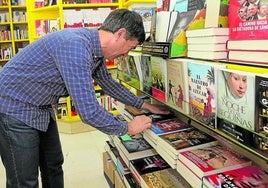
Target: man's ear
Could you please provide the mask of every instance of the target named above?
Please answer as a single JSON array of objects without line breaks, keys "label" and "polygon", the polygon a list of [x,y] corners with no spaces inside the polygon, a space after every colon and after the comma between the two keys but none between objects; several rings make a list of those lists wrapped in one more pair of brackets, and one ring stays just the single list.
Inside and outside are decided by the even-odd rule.
[{"label": "man's ear", "polygon": [[116,35],[117,40],[121,38],[126,39],[126,29],[124,28],[120,28],[119,30],[115,32],[115,37]]}]

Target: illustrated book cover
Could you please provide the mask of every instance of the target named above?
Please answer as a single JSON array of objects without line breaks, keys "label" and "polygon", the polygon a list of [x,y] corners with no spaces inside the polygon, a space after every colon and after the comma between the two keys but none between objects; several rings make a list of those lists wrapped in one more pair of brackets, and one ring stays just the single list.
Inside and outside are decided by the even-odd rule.
[{"label": "illustrated book cover", "polygon": [[205,188],[216,188],[220,187],[231,188],[236,188],[249,187],[247,188],[254,187],[259,187],[267,188],[268,186],[268,171],[266,171],[258,166],[254,165],[253,165],[241,168],[220,173],[210,175],[203,178],[203,183]]},{"label": "illustrated book cover", "polygon": [[180,58],[178,59],[168,59],[167,62],[167,79],[168,83],[167,98],[167,104],[173,108],[185,114],[189,114],[188,96],[187,77],[187,65],[184,59]]},{"label": "illustrated book cover", "polygon": [[254,119],[255,114],[254,110],[255,104],[255,73],[245,71],[241,71],[229,69],[220,69],[218,76],[218,85],[221,86],[217,93],[218,93],[218,97],[217,108],[218,112],[217,115],[219,119],[224,121],[227,123],[229,122],[236,125],[248,130],[253,131],[255,130],[255,117]]},{"label": "illustrated book cover", "polygon": [[167,81],[167,66],[166,61],[164,58],[155,56],[151,56],[152,75],[152,96],[159,100],[163,102],[166,102]]},{"label": "illustrated book cover", "polygon": [[217,144],[217,140],[213,137],[197,129],[198,128],[191,127],[190,129],[182,130],[175,132],[167,134],[162,135],[158,136],[162,139],[159,139],[158,144],[160,146],[169,153],[171,152],[176,155],[178,156],[180,152],[188,150],[196,149],[202,147],[210,146],[215,145]]},{"label": "illustrated book cover", "polygon": [[179,154],[180,156],[179,160],[196,175],[197,177],[201,178],[204,176],[236,169],[251,165],[252,161],[245,157],[246,156],[241,155],[234,151],[229,148],[219,145],[213,145],[215,146],[210,146],[202,148],[182,152]]},{"label": "illustrated book cover", "polygon": [[268,39],[268,18],[266,15],[267,4],[268,2],[267,0],[263,0],[255,1],[252,4],[247,1],[230,0],[229,7],[229,14],[228,18],[229,18],[230,38],[232,40],[245,40]]},{"label": "illustrated book cover", "polygon": [[151,55],[147,54],[141,54],[141,62],[142,78],[143,86],[141,90],[150,95],[152,94],[152,72],[151,59]]},{"label": "illustrated book cover", "polygon": [[211,63],[207,61],[190,60],[190,58],[187,63],[188,71],[188,76],[189,98],[189,112],[190,116],[207,125],[212,128],[216,127],[217,103],[217,82],[216,84],[217,78],[217,70],[226,66],[225,64],[215,63]]}]

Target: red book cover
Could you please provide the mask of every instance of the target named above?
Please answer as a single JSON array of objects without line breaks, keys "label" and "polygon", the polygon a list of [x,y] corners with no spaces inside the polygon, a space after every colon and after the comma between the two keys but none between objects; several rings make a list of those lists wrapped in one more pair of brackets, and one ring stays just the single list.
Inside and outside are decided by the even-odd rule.
[{"label": "red book cover", "polygon": [[268,37],[268,19],[267,12],[268,0],[262,0],[256,1],[256,0],[251,3],[247,1],[234,0],[230,0],[229,9],[229,14],[228,16],[229,20],[230,36],[230,40],[234,40],[257,39],[267,39]]},{"label": "red book cover", "polygon": [[268,172],[265,171],[259,167],[254,165],[250,166],[249,166],[242,168],[240,168],[235,170],[231,170],[226,172],[214,174],[209,176],[206,176],[203,180],[204,185],[209,188],[220,187],[228,188],[253,187],[259,187],[267,188],[268,186]]}]

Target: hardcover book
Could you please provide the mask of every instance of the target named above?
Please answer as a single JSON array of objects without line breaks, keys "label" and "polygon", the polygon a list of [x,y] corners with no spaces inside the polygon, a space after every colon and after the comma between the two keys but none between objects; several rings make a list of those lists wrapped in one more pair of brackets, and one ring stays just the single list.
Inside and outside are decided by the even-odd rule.
[{"label": "hardcover book", "polygon": [[141,184],[143,188],[154,188],[158,187],[167,188],[191,188],[191,185],[174,169],[169,168],[167,169],[166,169],[158,171],[145,174],[142,175]]},{"label": "hardcover book", "polygon": [[255,122],[254,118],[255,114],[254,115],[255,97],[255,73],[248,72],[228,69],[220,69],[218,77],[218,85],[222,87],[218,91],[218,99],[217,108],[218,112],[217,114],[219,119],[239,126],[245,129],[253,131],[255,130],[254,126]]},{"label": "hardcover book", "polygon": [[184,59],[168,59],[167,62],[167,77],[168,83],[167,100],[167,104],[173,108],[185,114],[189,113],[188,97],[188,93],[187,80],[187,65]]},{"label": "hardcover book", "polygon": [[179,154],[180,156],[179,160],[186,166],[184,167],[191,169],[195,175],[201,179],[204,176],[210,175],[240,168],[251,165],[252,163],[249,159],[244,156],[239,154],[232,150],[226,147],[219,145],[213,145],[215,146],[210,146],[202,148],[182,152]]},{"label": "hardcover book", "polygon": [[227,188],[256,187],[260,187],[267,188],[268,186],[268,172],[258,166],[254,165],[250,165],[252,166],[249,166],[237,169],[224,172],[206,176],[203,178],[203,182],[204,188],[214,188],[223,187]]},{"label": "hardcover book", "polygon": [[160,146],[169,153],[171,152],[177,156],[178,159],[179,155],[179,152],[205,147],[215,145],[217,144],[217,140],[213,137],[193,127],[190,128],[185,130],[181,130],[176,132],[158,136],[162,139],[159,139],[158,144]]},{"label": "hardcover book", "polygon": [[224,68],[226,65],[222,63],[212,63],[205,61],[190,60],[187,62],[188,70],[188,78],[189,96],[189,100],[190,116],[207,125],[215,129],[216,125],[217,105],[216,106],[217,100],[217,86],[216,82],[218,77],[217,76],[217,70],[220,68]]},{"label": "hardcover book", "polygon": [[166,102],[167,81],[167,69],[166,60],[161,57],[153,56],[151,57],[152,75],[152,96],[159,100],[163,102]]},{"label": "hardcover book", "polygon": [[247,1],[230,0],[229,9],[229,14],[228,19],[229,17],[230,39],[233,40],[237,40],[268,39],[268,17],[267,17],[265,12],[268,0],[254,1],[254,3],[250,3]]}]

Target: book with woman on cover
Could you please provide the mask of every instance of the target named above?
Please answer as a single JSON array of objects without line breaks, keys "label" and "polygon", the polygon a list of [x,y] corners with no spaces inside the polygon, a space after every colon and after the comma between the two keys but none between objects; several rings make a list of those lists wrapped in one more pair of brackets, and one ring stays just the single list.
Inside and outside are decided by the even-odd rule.
[{"label": "book with woman on cover", "polygon": [[255,131],[255,117],[254,119],[255,114],[254,110],[255,106],[255,73],[245,71],[241,71],[228,69],[219,69],[218,85],[222,87],[218,90],[218,99],[217,108],[218,112],[217,115],[220,121],[224,121],[227,125],[229,121],[229,123],[237,125],[243,128],[251,131]]}]

